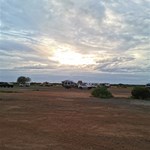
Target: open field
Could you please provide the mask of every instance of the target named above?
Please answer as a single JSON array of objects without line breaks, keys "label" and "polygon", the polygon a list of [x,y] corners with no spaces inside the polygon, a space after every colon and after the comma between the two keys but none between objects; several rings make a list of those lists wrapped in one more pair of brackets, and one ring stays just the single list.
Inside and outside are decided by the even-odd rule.
[{"label": "open field", "polygon": [[91,90],[68,89],[64,89],[60,87],[33,87],[28,88],[0,89],[0,150],[150,150],[150,102],[146,101],[140,101],[129,99],[131,89],[127,88],[110,88],[110,90],[116,98],[107,100],[94,98],[90,95]]}]

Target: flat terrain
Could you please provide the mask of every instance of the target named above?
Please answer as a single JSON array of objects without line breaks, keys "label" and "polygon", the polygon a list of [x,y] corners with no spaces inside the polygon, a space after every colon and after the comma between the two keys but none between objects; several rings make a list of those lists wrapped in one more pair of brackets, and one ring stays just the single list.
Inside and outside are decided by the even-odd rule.
[{"label": "flat terrain", "polygon": [[110,90],[116,98],[107,100],[94,98],[91,95],[89,90],[85,90],[71,89],[67,90],[60,87],[51,87],[47,88],[39,87],[29,88],[0,89],[0,150],[150,150],[150,102],[146,101],[140,101],[129,99],[131,89],[125,88],[111,88]]}]

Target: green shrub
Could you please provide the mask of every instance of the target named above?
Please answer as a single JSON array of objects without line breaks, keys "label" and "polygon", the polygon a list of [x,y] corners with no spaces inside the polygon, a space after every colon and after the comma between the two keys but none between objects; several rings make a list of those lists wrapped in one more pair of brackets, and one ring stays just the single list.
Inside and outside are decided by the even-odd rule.
[{"label": "green shrub", "polygon": [[132,92],[131,90],[132,98],[139,99],[149,99],[150,97],[150,90],[148,88],[140,87],[137,87],[133,88]]},{"label": "green shrub", "polygon": [[94,97],[105,98],[112,98],[113,97],[111,93],[111,92],[108,91],[106,87],[99,87],[95,88],[92,92],[92,94]]}]

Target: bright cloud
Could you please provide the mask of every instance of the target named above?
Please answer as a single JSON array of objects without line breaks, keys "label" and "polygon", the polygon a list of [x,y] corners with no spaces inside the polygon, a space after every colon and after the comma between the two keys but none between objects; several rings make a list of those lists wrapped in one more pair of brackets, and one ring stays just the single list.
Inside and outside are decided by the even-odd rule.
[{"label": "bright cloud", "polygon": [[51,60],[58,61],[59,63],[63,65],[63,64],[66,65],[70,66],[75,65],[73,66],[83,65],[96,64],[93,59],[94,59],[93,57],[89,55],[85,55],[75,52],[71,50],[56,49],[53,56],[48,58]]}]

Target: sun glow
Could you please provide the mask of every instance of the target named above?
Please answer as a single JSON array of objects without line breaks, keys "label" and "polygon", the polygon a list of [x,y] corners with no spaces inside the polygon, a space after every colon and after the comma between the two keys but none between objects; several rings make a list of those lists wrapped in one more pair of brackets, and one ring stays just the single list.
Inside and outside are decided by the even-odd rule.
[{"label": "sun glow", "polygon": [[80,65],[86,65],[95,64],[95,62],[91,55],[85,55],[69,50],[57,49],[54,53],[52,57],[49,59],[56,61],[57,61],[61,64],[66,65],[75,65],[73,66]]}]

